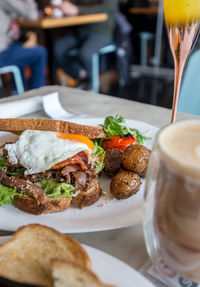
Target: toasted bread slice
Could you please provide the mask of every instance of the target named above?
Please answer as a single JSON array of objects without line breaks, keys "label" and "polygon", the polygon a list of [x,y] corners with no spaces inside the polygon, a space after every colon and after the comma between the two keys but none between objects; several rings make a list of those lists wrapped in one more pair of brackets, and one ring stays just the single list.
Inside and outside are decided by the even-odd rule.
[{"label": "toasted bread slice", "polygon": [[69,208],[71,201],[69,198],[65,197],[56,198],[52,198],[47,201],[44,203],[37,203],[35,199],[32,197],[28,196],[24,196],[20,197],[16,196],[14,199],[13,204],[14,206],[23,211],[31,214],[38,215],[44,214],[47,213],[51,213],[56,212],[63,211]]},{"label": "toasted bread slice", "polygon": [[18,133],[20,133],[26,130],[34,130],[51,131],[70,134],[78,134],[86,136],[91,139],[98,138],[103,138],[106,136],[103,130],[103,126],[90,126],[77,124],[72,122],[56,120],[46,119],[32,119],[16,118],[18,119],[12,118],[7,118],[5,119],[0,119],[0,131],[8,131]]},{"label": "toasted bread slice", "polygon": [[112,287],[109,285],[107,285],[101,282],[97,276],[91,271],[84,267],[74,262],[71,262],[66,260],[54,259],[56,260],[52,260],[52,274],[54,283],[54,287],[92,287]]},{"label": "toasted bread slice", "polygon": [[[65,197],[55,198],[50,199],[47,201],[43,203],[37,203],[37,201],[32,197],[25,195],[26,196],[19,197],[17,196],[14,198],[13,205],[17,208],[25,212],[36,215],[40,215],[42,214],[63,211],[67,209],[68,209],[71,203],[71,200]],[[72,205],[81,208],[92,205],[93,204],[97,201],[98,201],[101,195],[101,189],[97,180],[97,178],[93,178],[89,183],[85,191],[80,191],[77,196],[73,198],[72,203]]]},{"label": "toasted bread slice", "polygon": [[51,259],[66,259],[81,265],[85,268],[91,269],[91,262],[84,248],[74,239],[69,236],[61,234],[61,233],[49,227],[36,224],[32,224],[19,228],[12,238],[4,244],[0,246],[0,277],[6,278],[18,282],[42,286],[53,287],[53,282],[51,274]]}]

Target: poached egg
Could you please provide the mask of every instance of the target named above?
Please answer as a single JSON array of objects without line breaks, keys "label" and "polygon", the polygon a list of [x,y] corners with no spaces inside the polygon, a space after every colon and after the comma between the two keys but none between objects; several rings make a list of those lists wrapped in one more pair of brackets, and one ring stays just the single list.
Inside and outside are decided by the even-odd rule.
[{"label": "poached egg", "polygon": [[90,154],[92,154],[94,147],[93,142],[88,138],[84,136],[78,135],[65,134],[47,131],[30,130],[26,130],[21,134],[16,142],[12,144],[6,144],[5,147],[8,153],[8,159],[11,164],[20,164],[26,168],[25,174],[31,174],[43,172],[51,168],[56,164],[61,162],[73,156],[82,151],[86,151]]}]

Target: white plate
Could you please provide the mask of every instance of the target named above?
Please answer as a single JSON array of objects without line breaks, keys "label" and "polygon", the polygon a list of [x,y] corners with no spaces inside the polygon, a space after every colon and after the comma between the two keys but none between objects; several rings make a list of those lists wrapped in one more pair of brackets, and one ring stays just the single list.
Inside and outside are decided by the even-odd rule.
[{"label": "white plate", "polygon": [[[14,231],[19,227],[31,223],[40,223],[55,228],[64,233],[74,233],[95,231],[112,229],[130,226],[141,223],[142,221],[142,209],[144,186],[145,180],[142,180],[141,188],[137,194],[125,200],[110,200],[109,187],[111,180],[105,177],[100,177],[100,185],[103,191],[108,192],[109,196],[102,196],[99,201],[92,205],[81,210],[73,207],[70,207],[67,211],[37,216],[28,214],[21,211],[10,205],[0,207],[0,229]],[[128,127],[136,128],[143,132],[150,131],[149,136],[152,138],[144,144],[149,148],[152,148],[152,144],[158,129],[158,128],[142,122],[131,120],[127,120]],[[100,118],[95,118],[91,119],[80,119],[76,122],[89,125],[97,125],[103,123],[104,119]],[[8,136],[14,136],[10,133],[0,132],[0,145],[7,140]]]},{"label": "white plate", "polygon": [[[91,260],[92,264],[92,269],[94,273],[98,276],[103,283],[110,284],[116,287],[143,287],[153,287],[155,286],[138,272],[129,266],[118,259],[99,250],[86,245],[83,245]],[[0,237],[0,244],[2,244],[8,240],[11,236]]]}]

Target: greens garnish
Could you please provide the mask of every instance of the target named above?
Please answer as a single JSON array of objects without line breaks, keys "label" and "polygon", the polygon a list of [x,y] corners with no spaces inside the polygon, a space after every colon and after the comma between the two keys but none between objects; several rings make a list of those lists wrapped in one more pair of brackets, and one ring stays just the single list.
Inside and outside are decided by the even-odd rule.
[{"label": "greens garnish", "polygon": [[[12,204],[15,196],[17,196],[19,197],[24,195],[13,188],[6,186],[2,184],[0,184],[0,206],[2,206],[6,204]],[[18,168],[14,168],[12,171],[8,171],[5,173],[9,176],[15,175],[19,175],[21,172],[25,170],[25,169],[21,167],[16,167]],[[0,156],[0,173],[6,165],[7,165],[8,161],[7,157]]]},{"label": "greens garnish", "polygon": [[0,173],[3,169],[3,167],[5,167],[8,161],[7,157],[0,156]]},{"label": "greens garnish", "polygon": [[93,153],[92,156],[95,157],[95,162],[96,160],[97,166],[96,164],[95,174],[98,174],[102,169],[103,171],[104,165],[104,161],[105,153],[106,153],[104,149],[99,145],[98,140],[94,140],[94,146],[95,148]]},{"label": "greens garnish", "polygon": [[75,187],[70,184],[63,183],[59,183],[52,180],[46,179],[41,179],[39,184],[42,189],[45,190],[46,195],[50,198],[54,198],[58,197],[65,196],[72,200],[72,196],[73,196],[70,192],[75,190]]},{"label": "greens garnish", "polygon": [[13,188],[8,187],[1,184],[0,185],[0,206],[7,204],[12,204],[15,196],[22,196],[25,195],[17,191]]},{"label": "greens garnish", "polygon": [[[10,166],[8,170],[6,171],[6,175],[9,176],[18,176],[23,173],[25,172],[23,171],[27,170],[23,167],[14,167]],[[3,156],[0,156],[0,172],[2,171],[5,166],[6,166],[8,162],[8,158]]]},{"label": "greens garnish", "polygon": [[107,137],[112,136],[129,134],[133,135],[136,139],[139,145],[144,143],[144,140],[148,139],[146,135],[146,134],[141,133],[138,129],[129,128],[126,123],[125,119],[121,116],[117,116],[113,117],[114,116],[110,116],[106,117],[103,125],[104,131]]},{"label": "greens garnish", "polygon": [[[45,190],[46,194],[49,198],[54,198],[64,196],[69,197],[67,198],[72,199],[73,196],[74,195],[69,192],[76,190],[75,189],[72,185],[64,183],[58,183],[54,181],[47,179],[41,179],[40,183],[40,187]],[[12,204],[15,196],[21,197],[19,196],[23,196],[27,193],[21,193],[15,190],[14,188],[8,187],[2,184],[0,184],[0,206],[2,206],[6,204]]]},{"label": "greens garnish", "polygon": [[11,169],[13,170],[8,170],[6,173],[6,175],[11,176],[18,176],[23,173],[24,173],[24,172],[26,169],[22,167],[17,167],[15,168]]}]

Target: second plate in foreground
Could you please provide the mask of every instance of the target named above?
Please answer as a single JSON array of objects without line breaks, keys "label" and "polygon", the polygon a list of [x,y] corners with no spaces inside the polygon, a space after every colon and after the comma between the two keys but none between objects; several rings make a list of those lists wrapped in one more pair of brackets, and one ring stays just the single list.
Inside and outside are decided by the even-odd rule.
[{"label": "second plate in foreground", "polygon": [[[83,245],[91,260],[92,264],[92,270],[100,279],[103,282],[110,285],[110,284],[116,287],[151,287],[155,286],[138,272],[120,260],[114,257],[95,248],[85,245]],[[0,238],[0,244],[4,243],[12,237],[8,236],[4,236]]]}]

